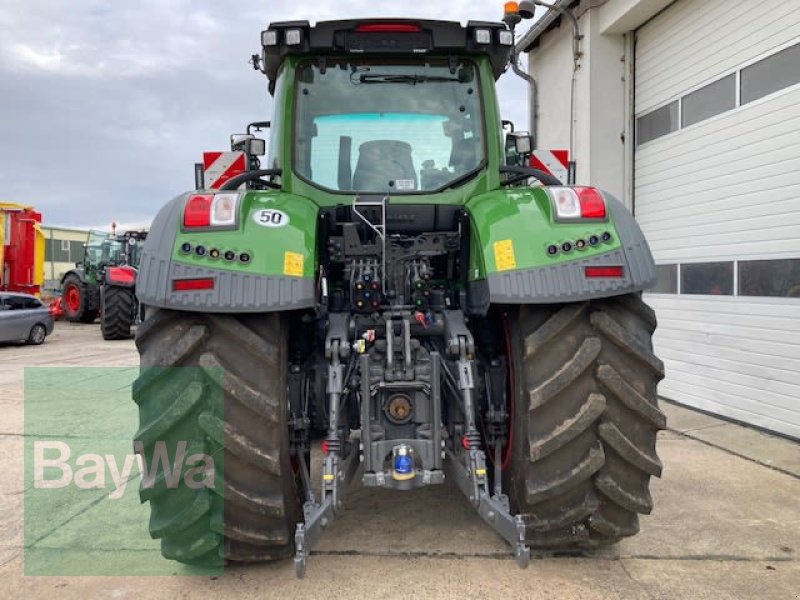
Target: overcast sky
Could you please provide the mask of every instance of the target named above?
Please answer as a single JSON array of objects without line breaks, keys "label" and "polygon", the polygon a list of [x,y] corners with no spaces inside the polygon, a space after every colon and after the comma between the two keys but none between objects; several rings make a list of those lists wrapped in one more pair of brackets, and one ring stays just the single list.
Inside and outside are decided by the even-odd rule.
[{"label": "overcast sky", "polygon": [[[193,163],[200,161],[203,150],[228,150],[229,134],[241,131],[247,122],[272,118],[272,103],[266,89],[266,78],[248,65],[250,55],[259,51],[260,32],[271,21],[302,19],[314,21],[354,17],[387,16],[466,20],[500,20],[503,2],[492,0],[429,2],[412,9],[412,3],[348,0],[305,2],[279,0],[234,3],[227,0],[141,0],[134,2],[91,0],[0,0],[0,200],[32,204],[42,212],[46,224],[108,227],[113,220],[123,225],[148,224],[159,207],[175,195],[193,187]],[[526,83],[510,73],[501,78],[499,89],[502,114],[527,128]]]}]

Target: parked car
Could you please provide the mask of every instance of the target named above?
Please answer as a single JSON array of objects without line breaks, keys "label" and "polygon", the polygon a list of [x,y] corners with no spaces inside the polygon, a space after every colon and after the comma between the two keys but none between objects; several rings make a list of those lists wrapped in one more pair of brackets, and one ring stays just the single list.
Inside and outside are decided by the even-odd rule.
[{"label": "parked car", "polygon": [[22,293],[0,292],[0,342],[25,341],[30,344],[36,345],[43,344],[47,335],[53,332],[54,322],[47,306],[34,296]]}]

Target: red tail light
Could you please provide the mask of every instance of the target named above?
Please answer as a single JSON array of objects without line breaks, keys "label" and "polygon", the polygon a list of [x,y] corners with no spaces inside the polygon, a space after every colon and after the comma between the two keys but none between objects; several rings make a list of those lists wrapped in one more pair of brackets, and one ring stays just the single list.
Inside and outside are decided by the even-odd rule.
[{"label": "red tail light", "polygon": [[605,220],[607,214],[605,201],[601,193],[594,188],[586,187],[573,187],[556,186],[547,188],[552,199],[556,220],[561,221],[575,221],[583,219]]},{"label": "red tail light", "polygon": [[585,278],[623,278],[624,271],[622,266],[593,266],[591,267],[585,267]]},{"label": "red tail light", "polygon": [[420,32],[420,28],[418,25],[397,23],[376,23],[372,24],[359,25],[355,30],[359,33],[413,33]]},{"label": "red tail light", "polygon": [[594,188],[585,188],[575,188],[579,198],[581,213],[581,218],[590,219],[606,219],[606,209],[605,202],[601,194]]},{"label": "red tail light", "polygon": [[183,218],[183,226],[186,228],[191,228],[210,227],[211,223],[211,207],[214,196],[211,194],[196,194],[190,196],[185,204]]},{"label": "red tail light", "polygon": [[136,272],[132,267],[126,266],[121,266],[117,267],[109,267],[106,272],[108,281],[112,283],[124,285],[130,285],[134,283],[136,278]]},{"label": "red tail light", "polygon": [[214,288],[214,278],[198,278],[196,279],[179,279],[173,280],[172,285],[173,291],[195,291],[210,290]]}]

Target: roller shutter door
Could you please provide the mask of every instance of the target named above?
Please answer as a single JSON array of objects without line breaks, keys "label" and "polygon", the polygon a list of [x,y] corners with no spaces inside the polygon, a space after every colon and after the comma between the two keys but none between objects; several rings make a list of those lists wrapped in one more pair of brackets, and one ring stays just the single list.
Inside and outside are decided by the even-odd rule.
[{"label": "roller shutter door", "polygon": [[635,88],[636,143],[634,173],[634,208],[660,267],[658,288],[647,297],[660,319],[655,341],[658,354],[665,360],[667,375],[660,388],[661,396],[800,439],[800,14],[795,3],[776,0],[749,3],[720,0],[678,0],[636,31]]}]

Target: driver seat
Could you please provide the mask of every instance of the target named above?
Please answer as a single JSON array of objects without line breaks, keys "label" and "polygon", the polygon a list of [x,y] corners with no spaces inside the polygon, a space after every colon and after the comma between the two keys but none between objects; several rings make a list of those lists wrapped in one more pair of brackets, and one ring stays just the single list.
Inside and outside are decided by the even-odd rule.
[{"label": "driver seat", "polygon": [[[405,142],[396,140],[376,140],[362,143],[359,148],[359,156],[353,177],[353,187],[354,191],[373,192],[386,192],[394,190],[405,191],[418,189],[417,175],[413,165],[411,145]],[[394,187],[390,186],[388,182],[395,182]],[[405,183],[398,186],[398,180]],[[413,188],[407,187],[413,182]]]}]

